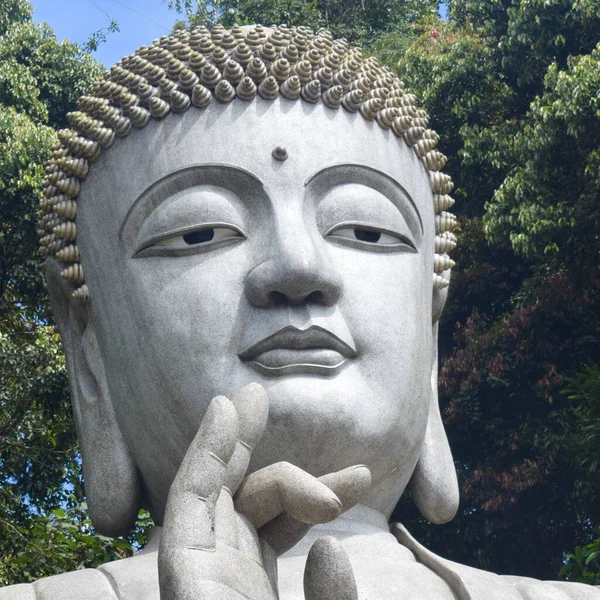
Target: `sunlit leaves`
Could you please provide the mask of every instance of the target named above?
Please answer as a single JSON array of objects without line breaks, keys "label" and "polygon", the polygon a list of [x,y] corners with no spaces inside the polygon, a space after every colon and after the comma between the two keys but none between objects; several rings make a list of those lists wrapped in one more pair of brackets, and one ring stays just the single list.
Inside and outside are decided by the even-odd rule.
[{"label": "sunlit leaves", "polygon": [[47,296],[43,284],[36,232],[44,166],[57,139],[53,126],[64,126],[66,114],[102,68],[74,44],[58,42],[50,28],[31,22],[32,6],[23,0],[0,0],[0,182],[0,587],[99,563],[132,553],[131,540],[109,540],[95,535],[85,512],[84,497],[66,376],[65,362],[58,335],[50,324]]},{"label": "sunlit leaves", "polygon": [[284,23],[288,25],[303,25],[316,29],[325,27],[339,37],[345,37],[354,42],[370,42],[384,34],[396,30],[405,30],[410,23],[437,12],[438,0],[270,0],[266,1],[248,0],[219,0],[215,1],[197,0],[169,0],[169,5],[186,15],[188,20],[194,25],[209,25],[218,22],[226,26],[260,23],[267,25]]},{"label": "sunlit leaves", "polygon": [[[448,169],[455,183],[456,212],[470,220],[461,219],[455,272],[441,331],[440,397],[463,490],[462,508],[457,519],[442,529],[423,526],[419,533],[436,550],[458,561],[501,572],[555,579],[567,552],[597,536],[600,520],[597,477],[588,471],[599,455],[585,414],[562,394],[566,381],[600,353],[600,224],[598,186],[600,160],[598,52],[600,17],[597,1],[537,0],[450,0],[450,22],[428,20],[413,28],[413,36],[388,35],[375,48],[386,62],[395,66],[411,91],[415,91],[431,116],[432,127],[441,134],[440,149],[449,156]],[[401,518],[415,529],[421,525],[407,517],[411,508],[403,504]],[[588,451],[590,462],[580,459]]]},{"label": "sunlit leaves", "polygon": [[580,261],[589,263],[591,269],[595,268],[600,247],[600,206],[597,199],[600,189],[599,155],[600,151],[600,46],[587,55],[570,57],[566,70],[561,70],[556,63],[551,65],[545,78],[543,94],[533,101],[520,132],[514,139],[515,167],[487,206],[486,231],[491,240],[499,242],[508,238],[517,252],[529,257],[539,253],[562,253],[566,256],[578,255]]}]

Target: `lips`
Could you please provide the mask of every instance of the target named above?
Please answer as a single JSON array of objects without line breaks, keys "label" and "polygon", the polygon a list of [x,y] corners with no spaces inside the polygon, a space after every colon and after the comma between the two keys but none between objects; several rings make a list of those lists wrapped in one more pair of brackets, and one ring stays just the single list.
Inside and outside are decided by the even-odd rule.
[{"label": "lips", "polygon": [[357,355],[356,350],[349,344],[343,341],[333,333],[321,327],[314,325],[306,329],[302,330],[292,326],[285,327],[263,339],[239,353],[240,360],[249,363],[260,372],[268,376],[276,376],[294,374],[334,375],[342,368],[347,361]]}]

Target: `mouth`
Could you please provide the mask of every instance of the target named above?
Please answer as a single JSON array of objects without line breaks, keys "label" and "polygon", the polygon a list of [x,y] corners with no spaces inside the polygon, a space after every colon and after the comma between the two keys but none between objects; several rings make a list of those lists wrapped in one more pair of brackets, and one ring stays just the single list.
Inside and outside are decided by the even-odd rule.
[{"label": "mouth", "polygon": [[317,326],[313,326],[303,330],[288,326],[265,338],[239,354],[241,360],[248,363],[254,368],[266,376],[276,376],[298,374],[306,374],[330,376],[337,374],[346,363],[357,355],[356,350],[348,344],[327,330]]}]

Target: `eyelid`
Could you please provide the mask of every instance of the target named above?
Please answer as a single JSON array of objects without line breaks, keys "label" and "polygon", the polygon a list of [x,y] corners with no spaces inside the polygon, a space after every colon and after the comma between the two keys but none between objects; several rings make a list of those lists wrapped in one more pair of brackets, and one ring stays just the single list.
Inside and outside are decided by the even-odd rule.
[{"label": "eyelid", "polygon": [[[325,232],[324,237],[326,237],[338,230],[349,228],[358,228],[367,230],[380,232],[394,237],[399,239],[399,243],[405,244],[411,247],[417,253],[417,249],[413,241],[407,236],[396,231],[379,226],[366,224],[362,222],[352,221],[338,223],[331,227]],[[393,246],[387,245],[388,249]],[[358,242],[364,244],[365,242]]]},{"label": "eyelid", "polygon": [[207,229],[215,228],[227,228],[232,230],[239,234],[241,238],[246,239],[246,234],[237,226],[231,223],[219,222],[212,222],[179,228],[159,235],[153,236],[145,241],[136,248],[132,256],[135,257],[141,252],[153,246],[158,242],[191,233]]},{"label": "eyelid", "polygon": [[212,186],[221,188],[235,194],[242,189],[246,194],[250,189],[256,193],[263,190],[263,184],[258,176],[248,170],[238,166],[224,163],[204,163],[189,165],[183,168],[177,168],[153,183],[140,194],[128,209],[119,229],[119,238],[127,236],[128,230],[133,229],[131,236],[137,236],[146,219],[165,201],[177,194],[198,186]]},{"label": "eyelid", "polygon": [[[336,163],[320,169],[308,177],[304,183],[304,187],[322,186],[325,191],[320,194],[323,198],[329,191],[344,184],[356,184],[370,188],[380,193],[387,198],[399,208],[404,201],[409,208],[410,217],[403,214],[405,218],[413,236],[423,236],[424,230],[422,216],[413,198],[406,188],[388,173],[364,164],[354,163]],[[384,188],[389,186],[394,193],[390,195]],[[412,224],[414,220],[416,227],[414,231]],[[399,202],[393,199],[398,198]]]}]

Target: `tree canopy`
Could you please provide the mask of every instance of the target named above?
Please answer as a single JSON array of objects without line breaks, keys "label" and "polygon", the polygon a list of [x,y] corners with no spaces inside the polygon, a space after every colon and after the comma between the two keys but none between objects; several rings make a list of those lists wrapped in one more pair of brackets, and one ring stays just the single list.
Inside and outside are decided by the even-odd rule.
[{"label": "tree canopy", "polygon": [[63,356],[58,335],[53,327],[41,274],[41,260],[37,252],[36,226],[45,164],[57,139],[54,129],[66,125],[66,115],[92,80],[101,75],[103,68],[74,44],[57,41],[50,27],[32,22],[32,6],[24,0],[0,0],[0,199],[0,586],[27,581],[68,570],[94,565],[131,553],[131,541],[114,541],[94,535],[86,511]]},{"label": "tree canopy", "polygon": [[169,5],[185,15],[188,22],[192,25],[200,24],[206,25],[218,23],[231,27],[234,23],[243,24],[280,24],[308,26],[316,30],[323,26],[339,37],[345,37],[354,42],[372,41],[394,31],[407,29],[410,24],[437,13],[439,2],[435,0],[269,0],[219,0],[215,1],[197,0],[168,0]]},{"label": "tree canopy", "polygon": [[[407,503],[402,503],[395,515],[411,522],[437,551],[456,560],[500,572],[555,579],[569,550],[599,535],[598,484],[583,460],[582,433],[586,424],[583,414],[600,400],[591,392],[581,401],[588,409],[577,408],[566,392],[570,378],[588,380],[594,372],[585,366],[598,360],[600,325],[598,305],[599,278],[598,157],[600,138],[598,35],[600,15],[594,2],[549,2],[454,0],[449,5],[449,21],[430,20],[415,24],[409,37],[390,34],[375,45],[379,54],[395,67],[431,113],[433,125],[442,135],[441,149],[449,156],[448,168],[456,184],[456,212],[462,216],[457,268],[442,326],[440,396],[462,486],[462,504],[458,519],[440,529],[421,524]],[[592,456],[597,450],[589,440],[583,445]],[[562,574],[574,578],[575,569]]]}]

